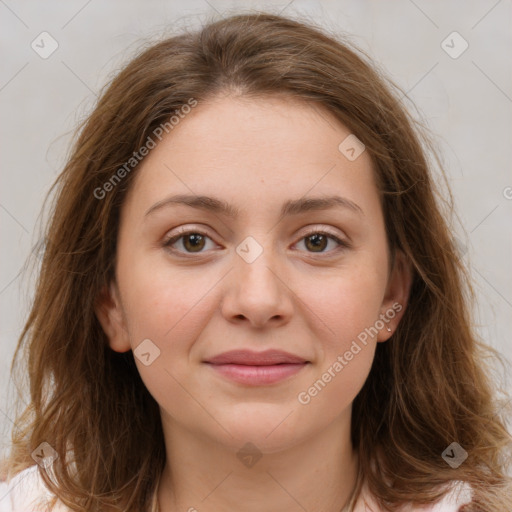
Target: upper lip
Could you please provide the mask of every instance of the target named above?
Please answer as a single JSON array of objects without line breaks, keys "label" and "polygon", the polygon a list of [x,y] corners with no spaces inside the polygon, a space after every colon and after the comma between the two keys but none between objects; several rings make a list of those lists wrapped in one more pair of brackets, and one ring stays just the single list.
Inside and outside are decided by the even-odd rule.
[{"label": "upper lip", "polygon": [[302,357],[279,350],[270,349],[262,352],[258,352],[247,350],[234,350],[222,353],[207,360],[205,362],[213,364],[224,364],[257,365],[297,364],[310,362]]}]

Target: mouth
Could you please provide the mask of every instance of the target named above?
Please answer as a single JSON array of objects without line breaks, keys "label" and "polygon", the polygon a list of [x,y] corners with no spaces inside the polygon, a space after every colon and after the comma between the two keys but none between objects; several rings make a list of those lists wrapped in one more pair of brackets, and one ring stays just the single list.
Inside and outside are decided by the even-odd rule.
[{"label": "mouth", "polygon": [[299,356],[282,351],[272,350],[268,350],[264,352],[255,352],[244,350],[237,350],[226,352],[202,362],[204,362],[217,374],[232,381],[242,384],[256,386],[273,384],[289,378],[298,373],[311,363],[311,362]]}]

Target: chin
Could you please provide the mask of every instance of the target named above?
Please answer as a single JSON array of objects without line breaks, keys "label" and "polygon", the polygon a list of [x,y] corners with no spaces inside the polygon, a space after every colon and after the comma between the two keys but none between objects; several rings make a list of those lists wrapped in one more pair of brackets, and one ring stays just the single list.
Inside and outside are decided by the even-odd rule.
[{"label": "chin", "polygon": [[292,407],[285,407],[279,404],[244,403],[235,410],[215,415],[219,422],[231,435],[231,438],[223,429],[223,441],[238,449],[249,441],[266,453],[271,453],[291,447],[300,442],[301,438],[307,436],[304,422],[297,424],[298,414]]}]

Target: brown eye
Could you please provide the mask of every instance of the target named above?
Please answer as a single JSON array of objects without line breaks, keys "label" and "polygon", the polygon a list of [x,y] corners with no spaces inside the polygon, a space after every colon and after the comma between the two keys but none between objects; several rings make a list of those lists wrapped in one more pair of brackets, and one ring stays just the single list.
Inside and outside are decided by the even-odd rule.
[{"label": "brown eye", "polygon": [[183,237],[183,246],[188,250],[194,252],[201,251],[205,244],[205,241],[203,235],[196,233],[192,233],[194,234],[189,234]]},{"label": "brown eye", "polygon": [[327,245],[328,237],[322,234],[313,234],[305,237],[306,243],[306,247],[314,252],[323,252]]},{"label": "brown eye", "polygon": [[[340,239],[336,236],[332,234],[324,232],[314,232],[302,238],[300,242],[304,241],[304,244],[308,252],[315,253],[330,253],[339,252],[336,250],[347,248],[349,247],[349,243],[344,241]],[[335,241],[335,247],[331,250],[326,250],[329,244],[329,241]]]},{"label": "brown eye", "polygon": [[[164,246],[169,248],[173,251],[177,252],[194,253],[202,253],[207,241],[212,239],[203,233],[193,231],[189,231],[169,238],[164,244]],[[172,247],[177,243],[179,247]],[[179,246],[179,242],[181,242],[181,249]]]}]

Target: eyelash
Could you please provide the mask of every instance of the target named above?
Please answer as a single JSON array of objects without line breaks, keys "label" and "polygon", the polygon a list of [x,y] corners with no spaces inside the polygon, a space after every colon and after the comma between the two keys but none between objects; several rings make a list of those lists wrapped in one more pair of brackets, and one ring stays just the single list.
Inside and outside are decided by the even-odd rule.
[{"label": "eyelash", "polygon": [[[163,246],[173,253],[177,253],[184,257],[194,257],[193,254],[201,254],[204,252],[192,253],[183,252],[171,247],[175,243],[186,236],[186,235],[195,234],[208,238],[213,241],[209,235],[200,230],[189,230],[191,229],[181,231],[171,237],[163,241]],[[315,253],[306,251],[313,255],[322,254],[338,253],[340,250],[344,250],[350,248],[350,244],[346,241],[341,239],[325,230],[314,230],[300,238],[299,242],[314,235],[323,235],[336,242],[339,246],[331,251]]]}]

